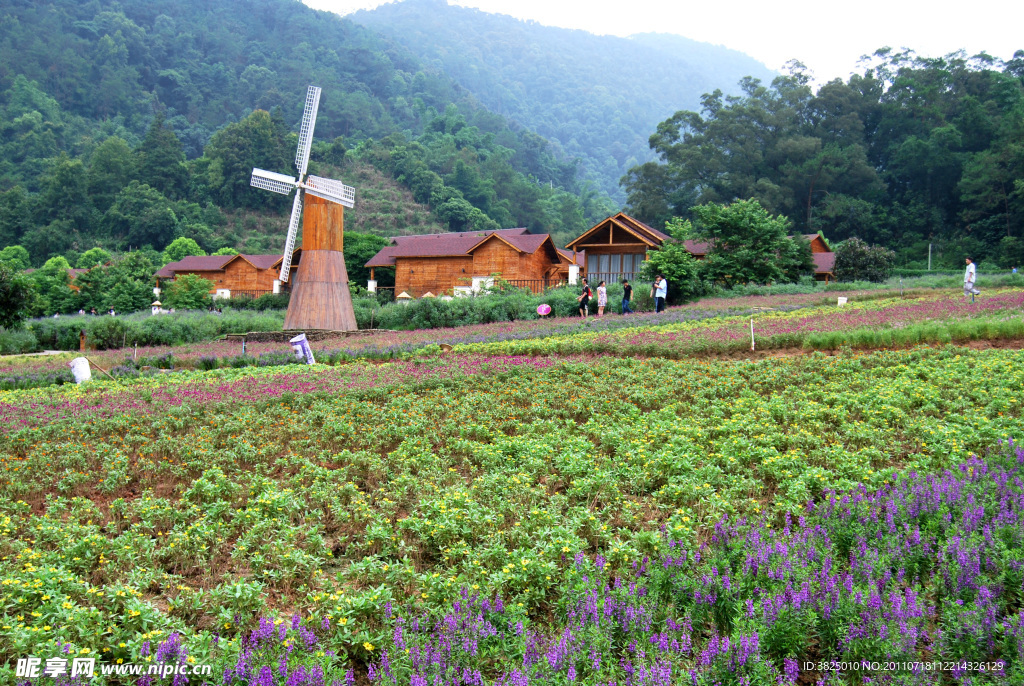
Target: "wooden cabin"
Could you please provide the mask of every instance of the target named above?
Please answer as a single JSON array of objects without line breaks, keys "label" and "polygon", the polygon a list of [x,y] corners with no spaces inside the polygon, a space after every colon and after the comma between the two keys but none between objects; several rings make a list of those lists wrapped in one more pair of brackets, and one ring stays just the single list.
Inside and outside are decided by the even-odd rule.
[{"label": "wooden cabin", "polygon": [[421,297],[428,292],[437,295],[465,294],[478,290],[496,277],[515,285],[537,292],[566,281],[572,258],[571,253],[563,254],[557,250],[548,234],[531,234],[528,229],[518,228],[492,231],[477,231],[393,237],[390,245],[381,250],[364,265],[371,270],[371,281],[376,279],[375,270],[379,268],[395,268],[395,293],[407,292],[414,297]]},{"label": "wooden cabin", "polygon": [[[217,297],[255,297],[274,292],[282,259],[281,255],[239,255],[220,256],[189,256],[179,261],[167,264],[156,273],[157,285],[161,287],[181,275],[194,274],[213,282],[211,294]],[[293,266],[297,261],[301,250],[297,250],[293,260]]]},{"label": "wooden cabin", "polygon": [[568,250],[585,253],[585,274],[592,285],[602,280],[609,282],[619,282],[624,279],[633,279],[639,272],[648,250],[659,248],[670,236],[621,212],[600,222],[567,245]]}]

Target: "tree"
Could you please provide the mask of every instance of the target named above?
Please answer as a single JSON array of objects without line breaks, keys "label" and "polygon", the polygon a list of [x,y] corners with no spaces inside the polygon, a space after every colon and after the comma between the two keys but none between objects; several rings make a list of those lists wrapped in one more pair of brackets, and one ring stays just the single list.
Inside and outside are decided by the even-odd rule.
[{"label": "tree", "polygon": [[7,191],[0,191],[0,245],[11,245],[19,241],[24,232],[31,226],[32,221],[29,197],[24,188],[20,186],[15,186]]},{"label": "tree", "polygon": [[705,294],[706,290],[700,278],[700,264],[686,248],[684,242],[692,237],[693,229],[691,222],[675,217],[665,224],[665,230],[673,239],[664,243],[660,249],[649,251],[640,271],[640,280],[653,280],[659,273],[669,282],[668,297],[669,302],[678,304],[692,300]]},{"label": "tree", "polygon": [[94,206],[102,213],[112,205],[118,192],[130,182],[135,173],[135,159],[129,146],[123,139],[115,136],[105,140],[93,151],[87,175],[88,190]]},{"label": "tree", "polygon": [[94,247],[81,254],[75,264],[75,268],[80,269],[89,269],[106,264],[111,258],[111,254],[102,248]]},{"label": "tree", "polygon": [[4,264],[16,271],[22,271],[29,268],[31,263],[29,253],[25,248],[19,245],[11,245],[0,250],[0,264]]},{"label": "tree", "polygon": [[186,274],[175,278],[166,291],[164,305],[178,309],[207,309],[211,302],[211,292],[214,288],[213,282],[193,274]]},{"label": "tree", "polygon": [[173,131],[164,126],[164,117],[161,113],[156,116],[143,141],[136,152],[138,175],[141,182],[156,189],[169,198],[177,199],[182,197],[187,187],[188,174],[182,145]]},{"label": "tree", "polygon": [[213,255],[220,256],[225,256],[236,255],[240,253],[237,249],[229,247],[223,247],[214,252]]},{"label": "tree", "polygon": [[866,280],[880,283],[890,276],[895,259],[895,253],[881,246],[870,246],[859,238],[853,237],[837,245],[835,249],[835,264],[834,271],[836,278],[840,281]]},{"label": "tree", "polygon": [[150,245],[158,249],[164,247],[173,239],[179,221],[172,202],[156,189],[137,181],[133,181],[117,195],[114,203],[104,215],[103,224],[110,237],[120,245],[139,246]]},{"label": "tree", "polygon": [[694,237],[708,242],[711,246],[703,267],[707,277],[729,287],[750,282],[764,284],[780,281],[795,281],[800,275],[791,271],[810,264],[810,250],[806,244],[795,244],[788,236],[789,220],[782,216],[771,216],[757,200],[751,199],[724,205],[712,203],[692,208],[698,222]]},{"label": "tree", "polygon": [[[344,257],[350,282],[361,283],[364,287],[369,279],[369,269],[363,266],[384,247],[390,243],[387,239],[374,235],[346,231],[344,238]],[[377,275],[387,278],[392,274],[393,270],[380,270]]]},{"label": "tree", "polygon": [[31,280],[39,297],[37,302],[39,314],[48,315],[60,312],[70,312],[77,309],[74,291],[69,286],[70,279],[69,275],[70,265],[64,257],[54,257],[46,261],[42,267],[31,274]]},{"label": "tree", "polygon": [[181,237],[176,239],[169,244],[163,253],[164,263],[176,262],[188,256],[205,256],[206,252],[202,250],[196,241],[190,238]]},{"label": "tree", "polygon": [[17,327],[28,314],[33,296],[33,291],[27,278],[7,263],[0,261],[0,327],[11,329]]},{"label": "tree", "polygon": [[86,231],[92,227],[93,211],[86,180],[85,166],[80,159],[70,159],[63,151],[51,166],[48,173],[41,177],[41,189],[35,204],[38,224],[45,224],[55,221],[66,222],[77,230]]},{"label": "tree", "polygon": [[778,255],[779,265],[783,272],[783,281],[795,283],[802,277],[814,273],[815,267],[809,242],[800,233],[789,237],[789,240],[783,243]]},{"label": "tree", "polygon": [[249,186],[253,167],[289,174],[293,168],[294,160],[292,153],[295,144],[288,141],[288,129],[280,117],[273,117],[266,111],[256,110],[239,122],[227,126],[213,135],[203,154],[209,162],[206,173],[207,183],[211,196],[224,207],[275,207],[281,210],[286,204],[285,199],[266,192],[260,192]]}]

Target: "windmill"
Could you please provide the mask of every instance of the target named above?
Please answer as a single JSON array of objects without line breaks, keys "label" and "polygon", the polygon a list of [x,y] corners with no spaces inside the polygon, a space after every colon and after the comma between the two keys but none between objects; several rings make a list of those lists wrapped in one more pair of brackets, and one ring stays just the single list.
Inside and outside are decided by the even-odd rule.
[{"label": "windmill", "polygon": [[[299,173],[297,178],[256,168],[252,171],[251,186],[286,195],[296,191],[289,223],[279,280],[286,284],[292,276],[292,260],[299,223],[302,216],[303,242],[300,263],[296,267],[291,290],[291,298],[284,324],[284,330],[322,330],[351,331],[357,328],[352,304],[343,252],[344,207],[353,208],[355,190],[339,181],[307,174],[307,169],[321,89],[315,86],[308,86],[295,163]],[[303,215],[304,198],[307,204]]]}]

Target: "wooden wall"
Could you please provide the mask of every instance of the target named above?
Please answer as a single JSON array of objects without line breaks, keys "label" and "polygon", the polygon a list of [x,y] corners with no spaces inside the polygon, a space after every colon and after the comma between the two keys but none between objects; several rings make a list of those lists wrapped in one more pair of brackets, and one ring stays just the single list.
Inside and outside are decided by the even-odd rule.
[{"label": "wooden wall", "polygon": [[[450,295],[456,286],[472,286],[472,277],[488,277],[494,273],[507,280],[543,280],[546,274],[553,274],[559,266],[557,259],[544,245],[532,254],[520,252],[500,239],[491,239],[476,248],[472,255],[447,257],[396,257],[395,293],[399,294],[404,291],[417,298],[428,292],[438,295]],[[568,268],[564,267],[563,272],[567,274]]]},{"label": "wooden wall", "polygon": [[547,246],[543,246],[531,254],[524,253],[519,256],[519,266],[518,271],[520,275],[513,278],[533,280],[544,279],[546,275],[554,275],[560,265],[556,255],[554,258],[548,253]]},{"label": "wooden wall", "polygon": [[214,293],[217,289],[225,289],[245,291],[273,291],[273,281],[277,278],[278,270],[274,269],[258,269],[243,258],[233,260],[223,271],[184,271],[175,273],[175,279],[189,273],[211,281],[214,285],[210,293]]},{"label": "wooden wall", "polygon": [[494,272],[506,280],[515,279],[532,278],[528,276],[520,276],[520,252],[498,238],[491,238],[478,247],[473,252],[473,276],[488,276]]},{"label": "wooden wall", "polygon": [[396,257],[395,293],[399,294],[404,291],[416,298],[429,291],[435,295],[448,294],[456,286],[471,286],[471,277],[475,275],[472,256],[458,257]]},{"label": "wooden wall", "polygon": [[227,265],[224,271],[224,281],[226,285],[218,287],[234,290],[258,290],[272,291],[273,283],[279,271],[270,269],[258,270],[243,258],[238,258]]},{"label": "wooden wall", "polygon": [[207,271],[197,270],[195,271],[189,271],[175,272],[174,278],[176,279],[187,274],[193,274],[199,277],[211,281],[214,285],[210,292],[214,293],[216,289],[230,288],[230,286],[226,285],[225,272],[221,271]]}]

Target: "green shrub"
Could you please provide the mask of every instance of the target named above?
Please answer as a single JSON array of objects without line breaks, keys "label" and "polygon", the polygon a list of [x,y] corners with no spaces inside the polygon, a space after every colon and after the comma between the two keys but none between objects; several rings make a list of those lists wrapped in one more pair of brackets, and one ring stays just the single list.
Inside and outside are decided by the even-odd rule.
[{"label": "green shrub", "polygon": [[29,331],[25,329],[16,329],[12,330],[0,330],[0,354],[8,355],[34,352],[39,350],[39,345],[34,335]]}]

